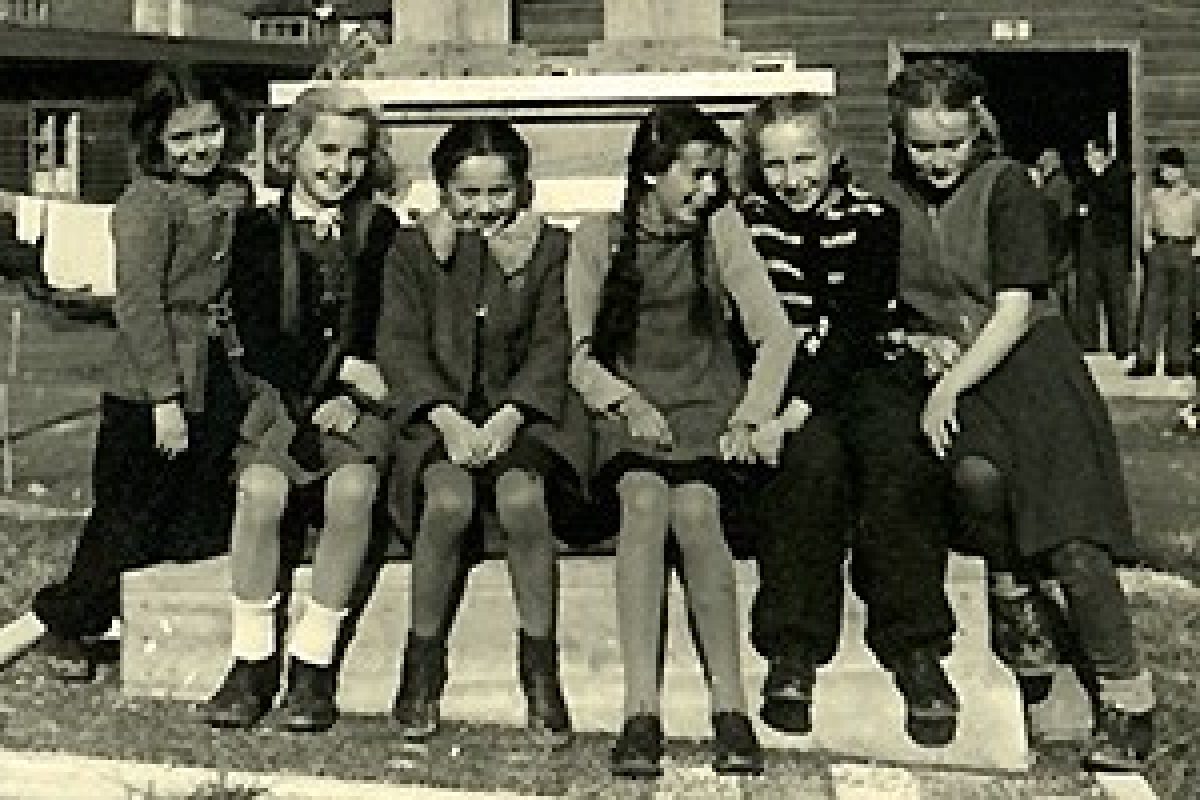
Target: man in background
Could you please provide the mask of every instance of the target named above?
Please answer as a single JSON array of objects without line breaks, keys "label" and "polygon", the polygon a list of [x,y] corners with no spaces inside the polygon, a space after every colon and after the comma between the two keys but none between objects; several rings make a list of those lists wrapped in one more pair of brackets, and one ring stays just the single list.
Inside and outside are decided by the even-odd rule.
[{"label": "man in background", "polygon": [[[1132,174],[1127,165],[1117,159],[1112,143],[1103,137],[1095,137],[1086,141],[1084,155],[1085,166],[1078,184],[1077,205],[1079,232],[1076,332],[1081,347],[1086,351],[1110,351],[1128,367],[1132,351],[1130,317],[1130,282],[1133,263],[1131,249],[1132,223]],[[1100,312],[1102,308],[1107,330],[1107,349],[1101,346]]]}]

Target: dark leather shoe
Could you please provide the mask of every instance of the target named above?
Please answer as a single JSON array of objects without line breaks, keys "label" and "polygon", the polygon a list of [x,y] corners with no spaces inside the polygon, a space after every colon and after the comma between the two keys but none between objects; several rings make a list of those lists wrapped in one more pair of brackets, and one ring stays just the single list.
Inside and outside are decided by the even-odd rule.
[{"label": "dark leather shoe", "polygon": [[50,674],[57,680],[67,683],[89,683],[95,680],[97,673],[96,662],[88,646],[81,639],[62,636],[47,632],[39,643],[38,649],[45,657]]},{"label": "dark leather shoe", "polygon": [[424,741],[436,733],[440,724],[440,703],[447,676],[445,640],[420,637],[410,632],[404,654],[401,680],[393,706],[392,715],[400,736],[411,741]]},{"label": "dark leather shoe", "polygon": [[617,777],[640,779],[654,779],[662,776],[663,772],[661,762],[665,751],[663,730],[660,719],[657,715],[647,714],[638,714],[626,719],[619,736],[611,751],[611,773]]},{"label": "dark leather shoe", "polygon": [[715,758],[713,764],[714,771],[720,775],[761,775],[764,770],[764,755],[750,720],[746,714],[738,712],[717,712],[713,717]]},{"label": "dark leather shoe", "polygon": [[258,661],[234,660],[224,680],[216,693],[198,708],[200,715],[212,727],[250,729],[261,720],[271,708],[279,687],[280,662],[277,656]]},{"label": "dark leather shoe", "polygon": [[760,717],[771,729],[790,734],[803,735],[812,731],[811,707],[816,676],[816,666],[791,656],[771,659],[763,689],[764,701],[760,711]]},{"label": "dark leather shoe", "polygon": [[926,747],[939,747],[948,745],[956,736],[960,701],[942,665],[939,655],[930,649],[918,648],[895,660],[889,667],[898,688],[905,702],[906,714],[906,733],[919,745]]},{"label": "dark leather shoe", "polygon": [[556,740],[564,741],[570,736],[571,724],[565,698],[559,676],[558,646],[555,638],[533,638],[523,631],[519,633],[518,645],[519,679],[527,701],[527,726],[534,734]]},{"label": "dark leather shoe", "polygon": [[1100,707],[1096,714],[1096,721],[1089,752],[1085,758],[1085,766],[1092,771],[1118,772],[1139,772],[1143,770],[1153,746],[1154,728],[1154,711],[1135,713],[1112,707]]},{"label": "dark leather shoe", "polygon": [[287,688],[281,708],[280,726],[292,732],[318,732],[327,730],[333,726],[337,718],[337,711],[335,699],[337,676],[337,665],[322,666],[314,665],[293,657],[289,664]]}]

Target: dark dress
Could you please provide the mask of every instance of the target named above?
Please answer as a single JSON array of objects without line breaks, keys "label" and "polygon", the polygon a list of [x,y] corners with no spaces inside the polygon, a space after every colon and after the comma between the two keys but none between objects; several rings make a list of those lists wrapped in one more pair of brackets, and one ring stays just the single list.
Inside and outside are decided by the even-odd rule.
[{"label": "dark dress", "polygon": [[[103,399],[92,469],[95,504],[82,532],[65,579],[40,590],[33,600],[33,611],[52,633],[69,638],[101,635],[120,612],[120,580],[122,572],[158,563],[211,557],[226,550],[234,500],[231,455],[245,408],[220,339],[208,307],[219,303],[226,288],[233,221],[250,197],[249,183],[240,175],[222,173],[203,183],[142,177],[134,181],[117,201],[113,221],[117,268],[117,294],[114,310],[118,327],[118,353]],[[153,405],[175,396],[186,411],[189,447],[172,459],[155,446]]]},{"label": "dark dress", "polygon": [[400,227],[384,268],[383,310],[377,335],[379,365],[392,391],[388,401],[396,431],[392,443],[395,458],[389,485],[389,508],[402,537],[411,541],[418,532],[422,500],[421,477],[427,465],[447,459],[440,433],[428,420],[429,411],[445,403],[479,425],[507,403],[518,408],[525,419],[510,449],[474,474],[484,508],[491,504],[495,481],[508,469],[525,469],[543,477],[555,536],[574,544],[585,529],[569,524],[582,504],[582,479],[590,467],[589,431],[584,407],[567,385],[568,337],[563,290],[563,274],[568,238],[564,230],[531,219],[521,225],[530,235],[527,255],[504,269],[479,235],[458,236],[445,260],[440,260],[424,225]]},{"label": "dark dress", "polygon": [[[888,194],[904,219],[900,288],[905,301],[922,309],[912,319],[913,328],[950,336],[968,347],[994,308],[994,293],[1007,289],[1029,289],[1035,297],[1034,322],[1027,334],[988,376],[962,395],[957,406],[961,431],[954,439],[950,464],[975,455],[996,464],[1010,482],[1016,543],[1022,555],[1039,555],[1075,539],[1090,542],[1107,549],[1115,558],[1128,559],[1137,554],[1118,447],[1109,414],[1051,293],[1043,211],[1037,192],[1020,165],[1000,158],[983,159],[950,192],[931,193],[910,175],[899,173]],[[956,254],[954,263],[942,262],[931,242],[943,242],[941,252]]]},{"label": "dark dress", "polygon": [[[396,226],[395,217],[388,210],[365,204],[347,215],[346,230],[340,239],[317,240],[310,224],[295,221],[281,209],[260,209],[245,219],[235,237],[231,305],[244,352],[242,364],[255,383],[255,395],[241,428],[241,443],[234,454],[239,472],[252,464],[271,465],[284,473],[295,486],[313,483],[343,465],[362,463],[384,464],[388,449],[388,428],[382,408],[337,379],[341,364],[348,356],[372,363],[375,359],[374,332],[380,306],[379,268]],[[358,421],[348,434],[322,433],[311,421],[312,414],[324,401],[343,395],[351,397],[360,411]],[[289,208],[286,195],[281,208]]]}]

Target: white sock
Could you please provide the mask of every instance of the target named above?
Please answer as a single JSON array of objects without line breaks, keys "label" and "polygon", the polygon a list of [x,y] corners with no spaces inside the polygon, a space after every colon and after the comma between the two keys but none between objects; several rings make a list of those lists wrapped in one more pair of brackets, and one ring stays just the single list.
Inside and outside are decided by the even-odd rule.
[{"label": "white sock", "polygon": [[289,646],[289,654],[307,663],[318,666],[328,666],[332,663],[335,645],[339,636],[341,623],[348,613],[346,609],[329,609],[310,599],[304,614],[293,631]]},{"label": "white sock", "polygon": [[21,654],[30,647],[35,644],[47,633],[47,627],[31,610],[15,620],[0,628],[0,666],[4,665]]},{"label": "white sock", "polygon": [[232,654],[235,659],[246,661],[261,661],[274,655],[276,651],[276,610],[281,596],[277,593],[265,603],[245,601],[233,595],[232,602],[233,610],[232,619],[233,635]]}]

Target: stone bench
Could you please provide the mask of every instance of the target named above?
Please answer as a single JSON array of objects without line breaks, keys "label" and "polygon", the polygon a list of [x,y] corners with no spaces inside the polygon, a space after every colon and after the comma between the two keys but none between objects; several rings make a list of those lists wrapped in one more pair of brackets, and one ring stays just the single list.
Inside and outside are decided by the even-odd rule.
[{"label": "stone bench", "polygon": [[[903,734],[903,705],[890,679],[863,645],[863,607],[849,590],[838,657],[819,675],[814,708],[814,733],[804,737],[785,736],[759,728],[768,747],[827,751],[848,756],[909,763],[1017,770],[1028,767],[1022,707],[1012,677],[992,655],[987,644],[987,615],[983,564],[975,559],[954,555],[947,582],[960,633],[946,665],[964,703],[958,738],[947,748],[922,749]],[[222,676],[230,644],[228,560],[220,558],[186,565],[165,565],[127,574],[123,583],[122,682],[126,694],[196,701],[210,695]],[[450,678],[443,705],[445,718],[523,726],[523,702],[516,676],[515,643],[516,618],[504,562],[488,560],[474,569],[450,644]],[[620,725],[622,690],[612,558],[601,556],[563,558],[559,632],[563,679],[577,730],[615,732]],[[340,679],[339,707],[347,713],[384,714],[390,710],[408,618],[409,563],[392,562],[384,565],[346,648]],[[681,591],[675,582],[670,590],[663,719],[669,736],[699,738],[710,736],[706,689],[687,627]],[[743,656],[751,705],[755,710],[766,666],[744,639]],[[756,576],[752,562],[738,565],[739,600],[745,629]],[[305,594],[310,572],[305,566],[295,571],[295,596]]]}]

